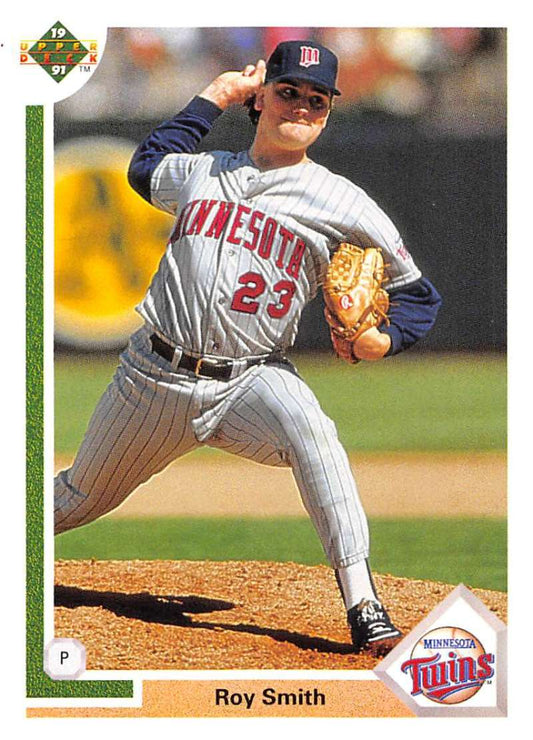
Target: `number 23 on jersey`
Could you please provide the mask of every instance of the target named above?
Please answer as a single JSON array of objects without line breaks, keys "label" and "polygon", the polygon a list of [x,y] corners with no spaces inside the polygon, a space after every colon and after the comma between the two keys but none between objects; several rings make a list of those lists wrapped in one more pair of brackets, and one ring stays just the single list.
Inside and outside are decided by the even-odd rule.
[{"label": "number 23 on jersey", "polygon": [[238,288],[234,294],[230,308],[243,313],[256,314],[261,307],[266,303],[266,310],[270,317],[279,319],[286,315],[290,308],[292,299],[296,290],[295,281],[283,279],[272,286],[272,291],[278,299],[270,302],[267,297],[256,301],[266,292],[270,296],[270,291],[265,280],[261,274],[249,271],[239,277],[238,282],[244,287]]}]

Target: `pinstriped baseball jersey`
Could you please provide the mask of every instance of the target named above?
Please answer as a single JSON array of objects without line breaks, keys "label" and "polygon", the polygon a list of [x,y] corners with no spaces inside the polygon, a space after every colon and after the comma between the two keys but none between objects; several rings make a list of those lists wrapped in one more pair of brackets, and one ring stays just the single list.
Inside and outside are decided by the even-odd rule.
[{"label": "pinstriped baseball jersey", "polygon": [[166,251],[144,299],[136,309],[145,320],[180,348],[192,354],[231,358],[257,356],[288,348],[293,344],[303,308],[314,296],[323,281],[332,250],[342,241],[383,248],[387,270],[389,291],[419,279],[420,274],[391,220],[363,190],[312,161],[263,172],[255,166],[248,153],[212,152],[202,154],[170,154],[163,159],[153,173],[151,187],[153,205],[176,216]]},{"label": "pinstriped baseball jersey", "polygon": [[88,523],[116,508],[135,489],[174,460],[204,444],[268,465],[291,467],[304,504],[317,530],[327,557],[335,567],[347,566],[368,557],[369,547],[367,523],[347,456],[338,438],[335,425],[324,413],[311,389],[295,374],[279,364],[253,366],[232,381],[220,381],[198,378],[189,372],[174,373],[169,363],[153,354],[150,344],[150,330],[145,326],[133,335],[114,378],[98,404],[72,467],[58,474],[55,480],[55,532],[59,533]]}]

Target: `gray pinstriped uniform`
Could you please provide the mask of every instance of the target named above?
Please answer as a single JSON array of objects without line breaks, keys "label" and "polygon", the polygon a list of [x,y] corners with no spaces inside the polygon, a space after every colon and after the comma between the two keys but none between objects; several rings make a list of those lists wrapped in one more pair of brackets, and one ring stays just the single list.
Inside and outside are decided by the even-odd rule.
[{"label": "gray pinstriped uniform", "polygon": [[[145,297],[138,309],[146,324],[133,335],[113,379],[95,411],[73,466],[55,477],[56,533],[85,524],[114,509],[136,488],[175,459],[203,444],[220,448],[263,464],[291,466],[303,501],[333,567],[347,566],[368,556],[368,526],[345,451],[339,441],[334,423],[323,413],[314,394],[289,365],[279,362],[246,367],[246,360],[285,351],[294,341],[303,307],[313,298],[324,278],[331,252],[342,240],[384,249],[390,288],[401,287],[421,277],[392,222],[361,189],[314,162],[263,172],[257,169],[247,153],[213,152],[201,154],[167,154],[152,175],[152,203],[176,217],[167,249]],[[233,376],[228,380],[205,379],[176,367],[182,352],[192,356],[235,360]],[[154,332],[177,349],[172,363],[153,353],[150,339]]]}]

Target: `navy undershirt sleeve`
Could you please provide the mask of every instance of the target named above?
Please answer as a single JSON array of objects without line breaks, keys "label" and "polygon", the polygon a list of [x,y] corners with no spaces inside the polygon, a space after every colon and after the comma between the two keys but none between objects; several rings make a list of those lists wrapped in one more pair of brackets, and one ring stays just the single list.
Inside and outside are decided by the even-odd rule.
[{"label": "navy undershirt sleeve", "polygon": [[411,346],[425,336],[430,330],[434,324],[440,307],[442,303],[442,298],[429,280],[425,278],[420,279],[408,285],[389,292],[390,307],[388,313],[390,326],[380,327],[380,331],[387,334],[391,337],[391,346],[386,356],[395,355]]},{"label": "navy undershirt sleeve", "polygon": [[150,185],[153,172],[162,159],[169,153],[191,153],[195,151],[201,140],[210,130],[214,122],[223,111],[213,103],[197,95],[183,110],[174,117],[156,127],[144,140],[136,150],[131,160],[128,172],[128,180],[132,188],[151,204],[151,190]]}]

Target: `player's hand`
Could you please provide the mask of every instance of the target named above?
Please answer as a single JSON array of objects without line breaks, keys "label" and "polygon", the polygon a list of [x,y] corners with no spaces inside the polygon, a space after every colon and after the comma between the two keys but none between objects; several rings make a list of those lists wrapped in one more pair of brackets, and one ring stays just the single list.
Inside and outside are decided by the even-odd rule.
[{"label": "player's hand", "polygon": [[353,343],[353,353],[359,360],[373,361],[381,359],[389,349],[391,345],[391,339],[389,335],[381,332],[375,327],[372,327],[359,336]]},{"label": "player's hand", "polygon": [[257,93],[264,81],[266,70],[266,62],[261,58],[255,65],[249,64],[241,71],[232,71],[221,74],[200,93],[200,97],[209,100],[223,110],[234,104],[242,104]]}]

